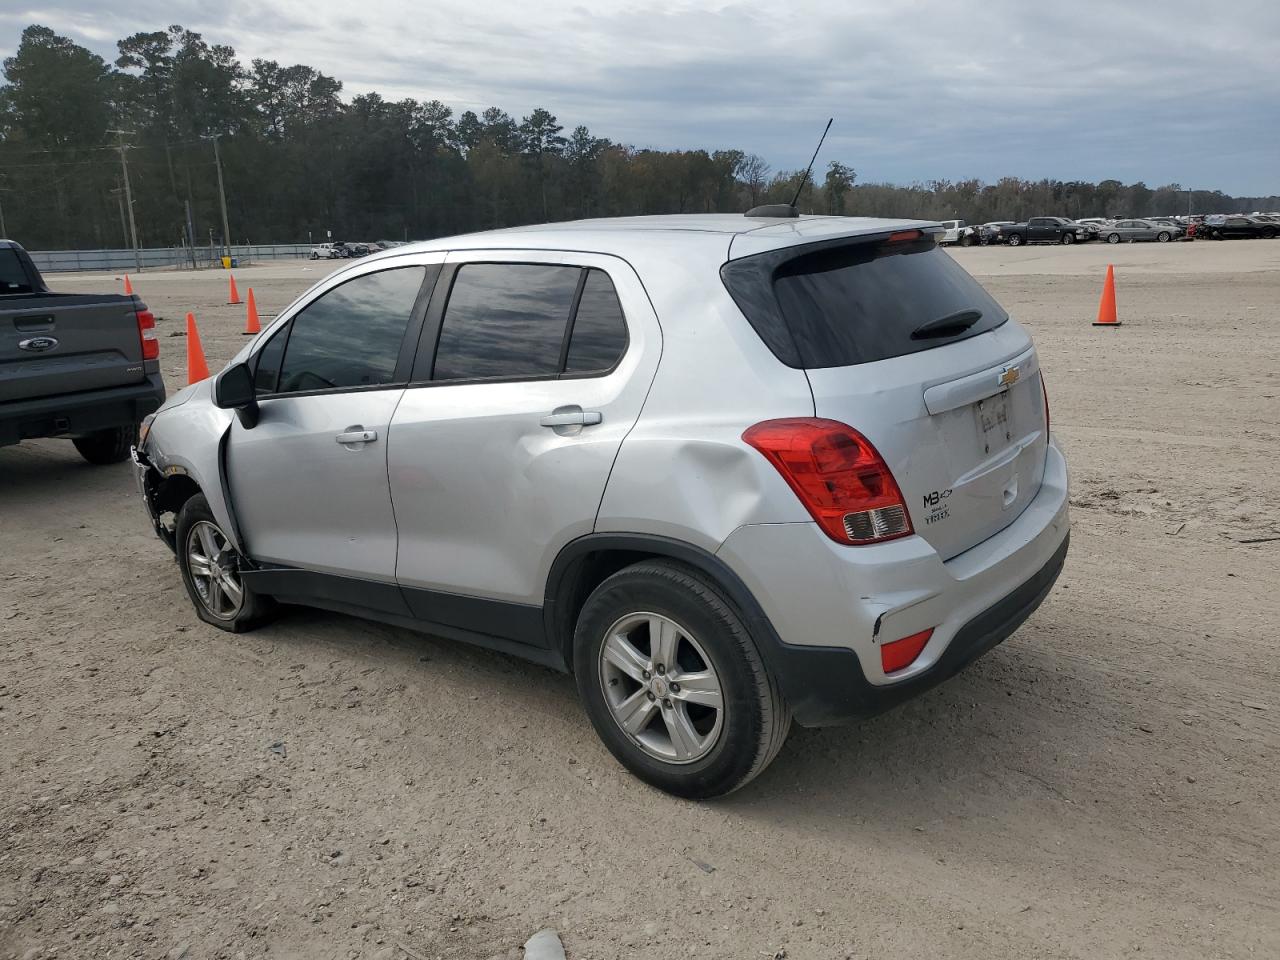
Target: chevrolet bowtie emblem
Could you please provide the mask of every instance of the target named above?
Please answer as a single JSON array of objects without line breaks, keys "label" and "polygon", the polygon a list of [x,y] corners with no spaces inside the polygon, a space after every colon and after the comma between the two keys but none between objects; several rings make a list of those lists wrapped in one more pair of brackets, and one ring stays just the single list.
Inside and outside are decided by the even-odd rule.
[{"label": "chevrolet bowtie emblem", "polygon": [[1000,375],[999,382],[1000,386],[1010,386],[1017,382],[1021,376],[1018,367],[1012,367],[1007,369]]}]

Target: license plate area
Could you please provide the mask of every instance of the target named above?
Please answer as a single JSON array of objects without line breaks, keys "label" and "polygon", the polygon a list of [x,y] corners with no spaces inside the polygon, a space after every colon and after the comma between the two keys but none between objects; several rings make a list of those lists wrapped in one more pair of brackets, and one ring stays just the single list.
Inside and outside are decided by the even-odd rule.
[{"label": "license plate area", "polygon": [[1005,391],[977,402],[974,407],[978,428],[978,438],[983,447],[984,456],[1000,451],[1009,444],[1012,438],[1012,432],[1009,414],[1008,392]]}]

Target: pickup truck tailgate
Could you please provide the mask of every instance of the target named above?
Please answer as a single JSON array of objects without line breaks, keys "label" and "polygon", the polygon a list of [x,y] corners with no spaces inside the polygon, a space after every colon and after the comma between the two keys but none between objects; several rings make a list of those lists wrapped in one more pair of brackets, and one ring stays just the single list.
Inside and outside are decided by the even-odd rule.
[{"label": "pickup truck tailgate", "polygon": [[0,403],[94,390],[143,382],[145,375],[137,312],[145,307],[132,295],[99,295],[34,294],[28,297],[7,297],[0,300]]}]

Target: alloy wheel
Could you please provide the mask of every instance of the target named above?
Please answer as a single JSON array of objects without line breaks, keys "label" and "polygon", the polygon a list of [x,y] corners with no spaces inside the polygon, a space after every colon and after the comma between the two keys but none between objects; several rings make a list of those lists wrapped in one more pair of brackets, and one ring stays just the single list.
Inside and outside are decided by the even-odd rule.
[{"label": "alloy wheel", "polygon": [[238,555],[221,530],[215,524],[201,519],[188,530],[186,545],[187,566],[193,584],[202,604],[209,613],[220,620],[233,620],[244,605],[244,591],[238,567]]},{"label": "alloy wheel", "polygon": [[721,682],[713,663],[698,639],[673,619],[656,613],[641,612],[626,616],[611,625],[600,648],[599,669],[602,690],[612,717],[626,735],[648,755],[669,763],[688,764],[705,757],[716,744],[724,723],[724,697]]}]

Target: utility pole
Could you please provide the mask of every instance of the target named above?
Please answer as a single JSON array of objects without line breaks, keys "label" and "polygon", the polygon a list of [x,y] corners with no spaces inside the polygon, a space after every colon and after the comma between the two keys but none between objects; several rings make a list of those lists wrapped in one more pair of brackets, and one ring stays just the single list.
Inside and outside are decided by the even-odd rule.
[{"label": "utility pole", "polygon": [[122,234],[122,245],[128,245],[129,240],[124,203],[124,192],[122,187],[117,184],[117,187],[109,191],[117,200]]},{"label": "utility pole", "polygon": [[230,246],[231,242],[222,168],[219,149],[219,138],[216,134],[213,138],[215,161],[220,199],[223,231],[224,256],[230,256]]},{"label": "utility pole", "polygon": [[128,218],[135,261],[136,270],[140,272],[142,268],[138,243],[136,227],[126,155],[127,146],[124,142],[123,137],[127,131],[119,130],[111,130],[107,132],[117,133],[120,139],[118,147],[120,154],[125,195],[125,201],[128,211]]}]

